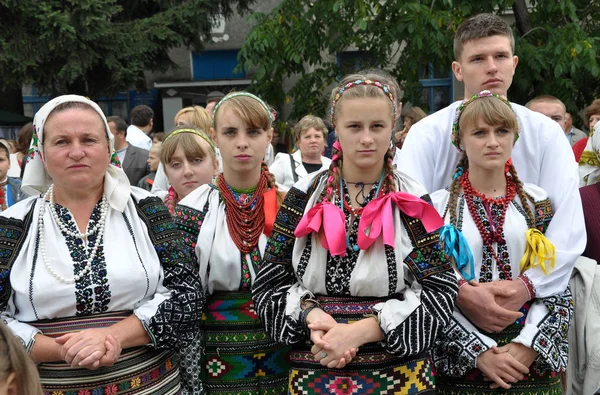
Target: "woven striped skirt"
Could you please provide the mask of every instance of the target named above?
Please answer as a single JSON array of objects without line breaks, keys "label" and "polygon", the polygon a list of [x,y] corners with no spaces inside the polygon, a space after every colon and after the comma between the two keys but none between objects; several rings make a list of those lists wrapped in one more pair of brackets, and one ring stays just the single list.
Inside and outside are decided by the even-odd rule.
[{"label": "woven striped skirt", "polygon": [[[402,394],[435,394],[435,380],[430,359],[426,353],[406,358],[400,358],[388,353],[377,343],[370,343],[362,346],[354,359],[342,369],[330,369],[321,365],[312,355],[310,342],[294,345],[290,355],[291,365],[289,384],[289,394],[295,395],[322,394],[348,395],[353,394]],[[317,297],[324,310],[340,323],[351,323],[363,319],[365,314],[371,313],[370,307],[386,300],[351,297],[328,297]]]},{"label": "woven striped skirt", "polygon": [[205,391],[210,394],[237,395],[265,394],[272,395],[286,393],[289,364],[288,356],[289,348],[273,342],[262,326],[256,314],[250,292],[216,292],[208,298],[203,318],[203,336],[205,343],[205,355],[203,361],[202,375]]},{"label": "woven striped skirt", "polygon": [[[113,395],[136,394],[161,395],[166,394],[178,394],[180,390],[178,360],[177,355],[170,351],[155,350],[149,347],[137,347],[123,350],[119,359],[113,366],[91,370],[79,368],[73,368],[64,362],[44,363],[38,365],[42,385],[45,395]],[[39,329],[44,335],[56,338],[67,333],[76,332],[86,329],[107,327],[116,323],[131,315],[131,311],[99,314],[87,317],[72,317],[48,321],[41,321],[29,323]]]},{"label": "woven striped skirt", "polygon": [[[559,395],[563,394],[560,377],[558,373],[549,371],[542,373],[536,372],[536,361],[530,368],[530,373],[522,380],[516,383],[511,383],[511,389],[507,390],[503,389],[489,389],[490,382],[484,380],[483,374],[479,369],[475,369],[463,377],[450,377],[443,374],[438,374],[437,382],[438,394],[443,395],[468,395],[491,394],[532,395]],[[523,327],[523,324],[512,324],[499,333],[485,333],[485,335],[493,339],[501,346],[508,344],[513,339],[517,337]]]}]

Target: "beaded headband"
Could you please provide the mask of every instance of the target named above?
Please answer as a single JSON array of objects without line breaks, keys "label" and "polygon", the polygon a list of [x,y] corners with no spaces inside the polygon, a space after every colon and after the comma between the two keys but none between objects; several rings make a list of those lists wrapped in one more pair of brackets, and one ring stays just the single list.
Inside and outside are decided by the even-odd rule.
[{"label": "beaded headband", "polygon": [[170,138],[176,135],[184,133],[189,133],[194,134],[200,137],[208,143],[214,155],[215,154],[216,156],[216,151],[214,143],[212,141],[209,136],[205,133],[195,129],[186,128],[182,129],[178,129],[169,134],[165,139],[163,143],[167,142]]},{"label": "beaded headband", "polygon": [[273,116],[270,111],[269,108],[265,102],[257,96],[252,94],[248,92],[234,92],[236,93],[231,93],[227,95],[221,100],[218,103],[215,107],[213,111],[211,125],[214,129],[215,123],[216,113],[222,104],[228,100],[235,97],[244,96],[252,98],[259,102],[265,110],[268,116],[269,120],[269,125],[273,125]]},{"label": "beaded headband", "polygon": [[382,90],[390,100],[393,106],[394,119],[396,114],[396,104],[394,96],[391,90],[387,85],[383,84],[379,81],[367,79],[363,80],[358,78],[357,80],[351,81],[342,86],[338,91],[335,96],[332,103],[330,114],[332,124],[334,124],[334,116],[335,108],[342,96],[345,91],[354,87],[363,85],[367,85],[374,86]]},{"label": "beaded headband", "polygon": [[[460,118],[465,107],[477,99],[481,98],[490,97],[494,97],[499,99],[503,102],[514,112],[512,106],[508,100],[501,96],[491,92],[489,90],[485,90],[477,94],[470,97],[469,99],[465,100],[457,107],[454,120],[452,127],[452,135],[451,139],[454,146],[461,152],[463,151],[460,147],[458,143],[459,133],[459,124]],[[517,125],[517,129],[515,132],[515,143],[519,136],[518,123]]]}]

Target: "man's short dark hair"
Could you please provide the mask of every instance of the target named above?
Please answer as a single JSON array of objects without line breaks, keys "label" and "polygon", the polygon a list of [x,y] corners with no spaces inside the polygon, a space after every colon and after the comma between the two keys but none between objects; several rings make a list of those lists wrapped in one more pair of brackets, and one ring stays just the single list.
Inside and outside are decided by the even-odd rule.
[{"label": "man's short dark hair", "polygon": [[135,126],[142,127],[149,126],[150,122],[154,116],[153,110],[148,106],[144,105],[138,105],[131,110],[130,116],[131,124]]},{"label": "man's short dark hair", "polygon": [[464,44],[470,41],[493,36],[504,36],[508,38],[510,42],[513,55],[515,48],[515,42],[512,30],[509,24],[500,17],[494,14],[486,13],[482,13],[474,16],[463,21],[458,27],[454,37],[454,52],[455,60],[459,61],[464,48]]},{"label": "man's short dark hair", "polygon": [[111,122],[115,124],[116,130],[119,132],[123,132],[126,138],[127,134],[127,124],[124,119],[118,116],[109,116],[111,117],[107,117],[107,123]]}]

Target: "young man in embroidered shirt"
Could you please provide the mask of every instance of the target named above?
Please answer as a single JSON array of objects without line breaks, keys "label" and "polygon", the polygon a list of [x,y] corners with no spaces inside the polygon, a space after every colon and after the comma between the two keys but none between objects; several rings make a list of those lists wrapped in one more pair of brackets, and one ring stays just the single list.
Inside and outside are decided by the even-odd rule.
[{"label": "young man in embroidered shirt", "polygon": [[[468,284],[460,288],[457,304],[463,313],[478,327],[489,332],[500,331],[522,315],[517,310],[532,297],[543,298],[564,290],[576,259],[585,250],[586,238],[581,201],[578,191],[578,169],[571,150],[564,140],[564,132],[557,123],[545,116],[513,103],[521,131],[520,136],[514,147],[512,159],[522,181],[538,185],[546,190],[554,206],[554,216],[546,235],[556,247],[556,263],[553,271],[568,274],[551,276],[562,281],[553,281],[538,268],[526,270],[523,276],[529,284],[519,280],[499,282],[495,284]],[[491,14],[481,14],[464,21],[457,30],[454,40],[455,61],[451,65],[456,78],[464,83],[464,99],[469,98],[484,90],[506,97],[518,63],[518,57],[514,55],[514,39],[510,26],[499,17]],[[408,174],[424,185],[430,193],[447,187],[459,159],[459,152],[451,145],[451,128],[460,100],[413,125],[414,132],[408,135],[398,164],[399,170]],[[533,290],[534,295],[529,295],[527,287]]]}]

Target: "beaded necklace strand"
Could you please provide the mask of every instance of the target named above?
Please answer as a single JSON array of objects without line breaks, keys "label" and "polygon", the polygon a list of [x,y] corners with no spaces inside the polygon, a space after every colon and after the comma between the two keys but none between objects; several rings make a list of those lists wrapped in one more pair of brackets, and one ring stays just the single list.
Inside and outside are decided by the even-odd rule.
[{"label": "beaded necklace strand", "polygon": [[[45,197],[40,206],[38,218],[38,238],[41,255],[45,266],[52,276],[64,284],[73,284],[91,271],[91,267],[103,238],[108,210],[107,195],[103,194],[100,206],[100,219],[93,227],[84,233],[80,232],[75,232],[69,229],[59,216],[54,200],[53,185],[51,185],[45,195]],[[86,259],[84,268],[72,278],[66,278],[57,273],[48,260],[45,244],[44,225],[44,216],[47,204],[48,205],[52,216],[60,230],[70,236],[81,239],[87,252],[88,246],[86,241],[87,237],[97,233],[96,239],[89,254]]]},{"label": "beaded necklace strand", "polygon": [[[497,263],[501,263],[499,258],[493,246],[493,243],[499,243],[503,241],[502,234],[507,210],[509,205],[516,196],[516,186],[512,178],[506,175],[506,193],[504,197],[491,198],[473,188],[468,177],[469,173],[467,169],[461,177],[460,183],[463,188],[465,200],[470,213],[482,238],[484,246],[490,251]],[[490,225],[490,232],[487,231],[475,207],[473,197],[476,196],[480,198],[485,210],[487,219]],[[497,228],[495,225],[493,213],[491,209],[492,204],[500,207],[501,212]],[[512,275],[511,273],[505,273],[509,279]],[[504,265],[501,265],[501,269],[504,270]]]},{"label": "beaded necklace strand", "polygon": [[253,247],[257,245],[259,238],[264,229],[265,218],[264,207],[264,193],[268,184],[266,178],[262,172],[254,194],[254,199],[250,198],[245,202],[240,201],[234,194],[233,190],[226,182],[222,174],[218,176],[217,184],[227,210],[226,220],[230,234],[235,244],[243,254],[247,254],[251,252]]}]

